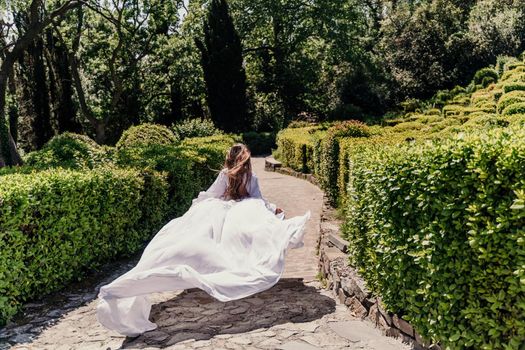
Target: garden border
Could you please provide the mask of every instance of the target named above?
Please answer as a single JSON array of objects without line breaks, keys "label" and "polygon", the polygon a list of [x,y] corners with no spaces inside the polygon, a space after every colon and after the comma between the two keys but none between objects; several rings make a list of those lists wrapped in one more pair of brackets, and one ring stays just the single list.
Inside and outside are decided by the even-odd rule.
[{"label": "garden border", "polygon": [[[331,207],[325,194],[323,201],[320,224],[320,234],[317,244],[319,260],[318,268],[320,277],[326,288],[331,290],[333,295],[342,304],[346,305],[353,316],[370,321],[387,336],[401,338],[403,342],[410,344],[415,350],[442,350],[438,345],[425,342],[409,323],[398,316],[383,309],[381,305],[380,297],[376,297],[367,289],[363,279],[356,270],[347,264],[348,258],[346,252],[349,243],[340,236],[340,227],[342,222],[336,218],[336,209]],[[272,171],[302,179],[320,187],[319,182],[312,174],[305,174],[282,166],[282,164],[271,157],[266,157],[265,162],[265,171]]]}]

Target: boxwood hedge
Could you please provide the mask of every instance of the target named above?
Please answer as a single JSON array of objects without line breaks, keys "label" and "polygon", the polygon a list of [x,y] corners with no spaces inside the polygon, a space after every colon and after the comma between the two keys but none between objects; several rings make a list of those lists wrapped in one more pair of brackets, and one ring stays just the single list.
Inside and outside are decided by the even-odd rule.
[{"label": "boxwood hedge", "polygon": [[162,174],[129,170],[103,168],[87,172],[59,169],[42,171],[29,174],[14,174],[2,176],[0,183],[0,288],[0,325],[15,313],[20,303],[28,299],[59,289],[63,284],[81,277],[86,270],[92,269],[109,260],[136,252],[164,220],[167,203],[167,184]]},{"label": "boxwood hedge", "polygon": [[505,131],[500,129],[486,134],[457,138],[450,141],[419,146],[391,147],[364,145],[353,147],[351,157],[352,169],[348,177],[347,219],[343,232],[351,244],[350,251],[351,263],[358,267],[372,289],[381,296],[386,307],[411,322],[422,336],[438,341],[448,349],[519,349],[525,342],[525,186],[525,130]]}]

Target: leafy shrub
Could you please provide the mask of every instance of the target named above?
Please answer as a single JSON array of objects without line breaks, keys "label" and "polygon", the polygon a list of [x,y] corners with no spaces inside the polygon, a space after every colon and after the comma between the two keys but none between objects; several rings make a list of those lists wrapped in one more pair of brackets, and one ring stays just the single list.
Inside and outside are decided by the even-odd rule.
[{"label": "leafy shrub", "polygon": [[410,130],[419,130],[423,128],[424,126],[425,125],[420,122],[417,122],[413,121],[415,122],[408,122],[400,123],[394,126],[393,126],[392,130],[394,130],[396,132],[404,132]]},{"label": "leafy shrub", "polygon": [[286,129],[283,130],[278,133],[276,139],[277,149],[273,155],[285,165],[297,171],[305,172],[306,173],[313,172],[314,168],[313,156],[315,141],[315,133],[320,132],[319,127],[313,127]]},{"label": "leafy shrub", "polygon": [[525,83],[521,83],[517,82],[518,83],[510,83],[503,86],[504,93],[508,93],[512,91],[525,91]]},{"label": "leafy shrub", "polygon": [[525,287],[523,283],[525,276],[525,184],[522,179],[525,171],[525,131],[505,132],[498,130],[483,136],[471,136],[436,144],[420,146],[392,147],[354,146],[351,154],[352,170],[349,175],[349,190],[345,236],[351,244],[350,249],[351,262],[357,266],[371,288],[380,295],[387,308],[412,323],[421,335],[439,342],[448,349],[519,349],[525,342],[525,321],[523,314]]},{"label": "leafy shrub", "polygon": [[505,115],[524,114],[525,114],[525,102],[518,102],[520,103],[515,103],[510,105],[503,110],[502,114]]},{"label": "leafy shrub", "polygon": [[428,110],[425,113],[425,114],[430,116],[437,115],[441,115],[441,111],[439,109],[435,108],[432,108]]},{"label": "leafy shrub", "polygon": [[187,138],[200,137],[205,137],[209,136],[218,135],[222,133],[222,131],[215,127],[212,121],[207,119],[193,118],[195,119],[188,119],[175,124],[172,126],[172,130],[175,136],[178,140],[182,140]]},{"label": "leafy shrub", "polygon": [[110,162],[110,148],[101,146],[87,136],[67,132],[53,137],[41,150],[29,153],[26,157],[25,162],[27,166],[37,169],[46,169],[56,167],[60,167],[72,169],[91,169],[98,165],[101,165]]},{"label": "leafy shrub", "polygon": [[497,56],[496,70],[500,76],[506,71],[509,69],[508,64],[513,63],[520,62],[517,58],[509,56]]},{"label": "leafy shrub", "polygon": [[276,147],[276,134],[268,132],[247,132],[242,134],[243,141],[248,147],[253,155],[262,155],[271,153],[272,149]]},{"label": "leafy shrub", "polygon": [[0,280],[0,323],[4,322],[16,312],[21,302],[56,290],[68,282],[81,277],[85,271],[117,257],[131,254],[142,248],[145,240],[149,239],[165,217],[167,188],[165,178],[158,174],[128,170],[100,169],[84,172],[59,169],[42,171],[29,174],[3,175],[0,185],[0,269],[2,276]]},{"label": "leafy shrub", "polygon": [[310,122],[298,120],[290,122],[287,128],[302,128],[315,126],[317,125]]},{"label": "leafy shrub", "polygon": [[478,85],[481,84],[485,86],[489,85],[484,85],[483,82],[485,78],[490,78],[491,82],[496,82],[499,78],[498,72],[494,69],[490,68],[482,68],[475,73],[473,80],[474,84]]},{"label": "leafy shrub", "polygon": [[499,100],[498,102],[497,109],[499,113],[502,113],[505,108],[513,104],[521,102],[525,102],[525,91],[516,90],[503,95]]},{"label": "leafy shrub", "polygon": [[370,132],[365,124],[354,120],[337,123],[329,129],[320,144],[320,149],[319,170],[318,179],[327,196],[328,200],[332,205],[336,205],[339,197],[338,192],[339,154],[339,139],[347,137],[366,137],[370,136]]},{"label": "leafy shrub", "polygon": [[185,139],[180,145],[172,145],[152,144],[119,150],[116,157],[118,166],[132,167],[139,169],[151,169],[166,173],[169,186],[168,191],[168,217],[175,217],[187,210],[193,198],[197,195],[199,191],[209,186],[215,178],[218,172],[222,168],[227,150],[235,142],[232,137],[224,135],[210,137]]},{"label": "leafy shrub", "polygon": [[483,87],[487,87],[491,84],[495,83],[497,81],[492,77],[484,77],[481,84]]},{"label": "leafy shrub", "polygon": [[170,129],[162,125],[148,123],[144,123],[136,126],[132,126],[124,132],[116,145],[117,149],[128,148],[140,146],[146,146],[151,144],[170,145],[177,142],[177,138]]}]

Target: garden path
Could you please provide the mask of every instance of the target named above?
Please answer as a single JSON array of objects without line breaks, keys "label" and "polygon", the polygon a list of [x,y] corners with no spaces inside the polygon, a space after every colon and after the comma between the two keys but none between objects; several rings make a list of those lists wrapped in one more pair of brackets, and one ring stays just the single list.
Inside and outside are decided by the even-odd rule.
[{"label": "garden path", "polygon": [[[263,193],[268,199],[284,209],[288,216],[300,215],[309,210],[313,212],[308,225],[303,248],[291,250],[287,254],[285,274],[279,283],[271,289],[244,299],[225,303],[217,301],[200,290],[191,290],[154,294],[151,318],[159,325],[158,329],[130,339],[103,328],[96,320],[96,292],[100,286],[108,282],[133,266],[133,261],[122,264],[95,287],[88,288],[80,296],[77,292],[74,297],[82,302],[76,306],[54,310],[46,309],[47,314],[54,313],[58,316],[55,322],[48,322],[46,327],[34,331],[35,327],[20,325],[33,336],[20,332],[15,333],[19,340],[32,342],[16,344],[12,349],[132,349],[140,348],[193,349],[282,349],[287,350],[338,349],[392,350],[410,348],[396,339],[384,337],[373,325],[353,317],[346,307],[334,299],[315,278],[317,271],[316,243],[319,233],[319,224],[323,195],[317,187],[305,181],[277,173],[264,171],[264,158],[254,158],[253,162]],[[10,335],[4,331],[4,337]]]}]

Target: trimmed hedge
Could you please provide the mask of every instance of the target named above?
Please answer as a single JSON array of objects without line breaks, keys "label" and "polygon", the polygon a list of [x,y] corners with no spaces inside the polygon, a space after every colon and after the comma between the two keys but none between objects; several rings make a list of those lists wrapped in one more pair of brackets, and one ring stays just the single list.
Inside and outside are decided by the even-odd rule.
[{"label": "trimmed hedge", "polygon": [[503,86],[504,93],[508,93],[512,91],[525,91],[525,83],[516,82],[514,83],[509,83]]},{"label": "trimmed hedge", "polygon": [[314,172],[314,163],[313,159],[314,149],[316,142],[322,132],[317,126],[309,126],[309,127],[286,129],[283,130],[278,133],[276,139],[277,149],[274,155],[276,158],[283,162],[283,164],[297,171],[308,173]]},{"label": "trimmed hedge", "polygon": [[153,144],[126,149],[122,149],[117,152],[116,163],[122,167],[131,167],[139,169],[149,169],[166,173],[169,186],[167,191],[169,207],[167,213],[168,217],[175,217],[185,212],[191,204],[191,200],[204,188],[208,187],[214,180],[218,172],[222,168],[227,150],[237,141],[231,136],[223,135],[209,137],[185,139],[180,145],[159,145]]},{"label": "trimmed hedge", "polygon": [[347,215],[344,233],[351,245],[350,252],[351,262],[357,266],[371,288],[380,295],[387,309],[402,315],[405,320],[410,321],[421,335],[434,340],[451,349],[519,349],[525,342],[525,209],[525,130],[511,132],[498,130],[481,136],[471,136],[423,146],[389,147],[370,145],[357,146],[352,149]]},{"label": "trimmed hedge", "polygon": [[525,102],[525,91],[522,91],[518,90],[516,91],[512,91],[508,93],[503,95],[498,101],[497,107],[498,111],[498,113],[502,113],[505,108],[515,103],[524,102]]},{"label": "trimmed hedge", "polygon": [[319,159],[314,162],[319,164],[319,169],[317,173],[321,186],[325,192],[330,203],[335,206],[339,197],[338,181],[339,171],[339,159],[340,147],[339,143],[341,138],[348,137],[352,138],[359,137],[370,137],[370,132],[367,125],[359,121],[351,120],[338,123],[328,129],[324,137],[320,143]]},{"label": "trimmed hedge", "polygon": [[111,162],[111,148],[105,146],[101,146],[87,136],[67,132],[54,137],[40,150],[29,153],[25,159],[26,166],[36,169],[47,169],[57,167],[61,167],[71,169],[91,169],[97,166],[107,164]]},{"label": "trimmed hedge", "polygon": [[127,256],[139,250],[164,220],[167,203],[167,185],[163,175],[152,173],[146,173],[132,170],[102,169],[85,172],[55,169],[27,174],[4,175],[0,183],[0,281],[0,325],[10,318],[17,310],[21,302],[57,290],[66,283],[80,278],[86,270],[96,268],[103,263],[120,256]]},{"label": "trimmed hedge", "polygon": [[525,114],[525,102],[519,102],[510,105],[503,110],[502,114],[505,115]]},{"label": "trimmed hedge", "polygon": [[489,83],[486,84],[484,83],[490,81],[490,83],[495,82],[499,79],[499,75],[497,71],[495,69],[489,68],[482,68],[476,72],[474,76],[473,81],[475,85],[481,84],[485,87],[489,85]]},{"label": "trimmed hedge", "polygon": [[117,149],[145,146],[153,144],[167,145],[171,145],[177,142],[177,138],[171,130],[165,126],[156,124],[146,123],[135,126],[132,126],[124,132],[116,145]]}]

